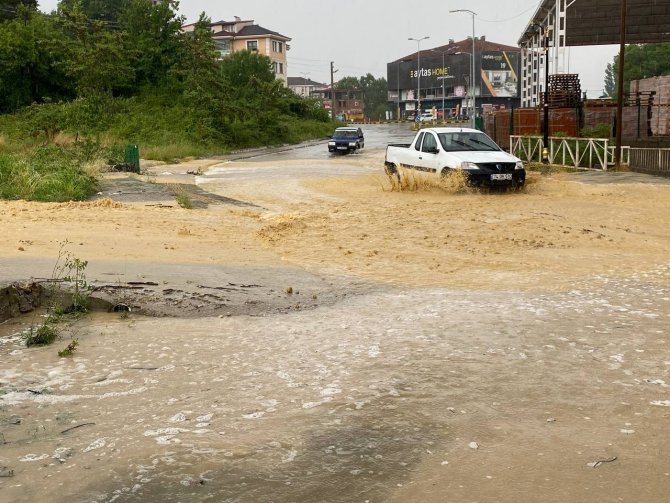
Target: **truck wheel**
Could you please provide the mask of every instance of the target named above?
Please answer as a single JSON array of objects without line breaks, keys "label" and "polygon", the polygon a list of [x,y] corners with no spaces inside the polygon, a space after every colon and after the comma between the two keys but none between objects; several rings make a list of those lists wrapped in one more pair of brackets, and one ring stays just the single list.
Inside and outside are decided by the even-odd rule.
[{"label": "truck wheel", "polygon": [[399,174],[395,164],[391,163],[386,163],[385,166],[385,173],[390,176]]}]

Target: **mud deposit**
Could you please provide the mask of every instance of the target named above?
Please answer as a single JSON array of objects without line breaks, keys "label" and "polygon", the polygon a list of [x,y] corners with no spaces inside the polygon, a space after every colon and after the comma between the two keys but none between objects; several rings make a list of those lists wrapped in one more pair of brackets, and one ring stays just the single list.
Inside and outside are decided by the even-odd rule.
[{"label": "mud deposit", "polygon": [[[95,313],[68,326],[55,346],[26,349],[19,332],[40,319],[36,313],[0,324],[0,502],[96,502],[195,501],[236,502],[665,502],[670,489],[670,338],[670,196],[670,187],[651,183],[583,183],[578,176],[534,176],[521,194],[488,194],[427,189],[409,193],[390,192],[380,168],[381,151],[371,148],[362,155],[329,159],[303,149],[300,159],[263,159],[214,165],[196,179],[199,189],[215,194],[204,209],[187,210],[150,201],[121,202],[108,199],[78,204],[0,203],[2,280],[49,277],[59,245],[66,237],[75,255],[88,261],[87,277],[105,296],[135,306],[131,313]],[[55,354],[75,337],[80,343],[72,358]]]}]

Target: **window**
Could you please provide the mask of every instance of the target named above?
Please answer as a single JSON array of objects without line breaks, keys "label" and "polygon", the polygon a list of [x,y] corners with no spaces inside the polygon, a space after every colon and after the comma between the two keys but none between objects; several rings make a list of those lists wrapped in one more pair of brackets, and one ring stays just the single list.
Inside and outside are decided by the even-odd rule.
[{"label": "window", "polygon": [[425,134],[423,133],[424,132],[420,133],[416,140],[415,146],[415,150],[420,151],[421,147],[421,143],[423,138]]},{"label": "window", "polygon": [[434,152],[437,147],[437,143],[434,136],[430,133],[426,133],[424,136],[424,140],[421,149],[424,152]]},{"label": "window", "polygon": [[247,50],[250,51],[258,51],[258,41],[256,40],[249,40],[251,41],[247,41]]},{"label": "window", "polygon": [[230,40],[218,40],[214,43],[216,43],[217,49],[220,54],[222,57],[227,55],[231,53],[232,51],[232,45]]},{"label": "window", "polygon": [[280,53],[284,52],[283,51],[283,43],[278,41],[272,41],[272,48],[273,52]]},{"label": "window", "polygon": [[275,74],[282,74],[283,76],[283,63],[279,62],[274,62],[272,63],[273,69]]}]

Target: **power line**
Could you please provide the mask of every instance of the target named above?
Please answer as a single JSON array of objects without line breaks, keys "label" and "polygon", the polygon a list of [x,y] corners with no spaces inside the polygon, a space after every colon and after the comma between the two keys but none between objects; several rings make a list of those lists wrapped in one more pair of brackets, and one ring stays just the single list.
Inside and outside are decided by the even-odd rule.
[{"label": "power line", "polygon": [[520,17],[532,10],[537,10],[542,3],[542,0],[536,4],[538,5],[529,7],[529,8],[511,17],[505,19],[491,20],[484,19],[478,16],[477,20],[481,22],[491,23],[495,23],[506,22]]}]

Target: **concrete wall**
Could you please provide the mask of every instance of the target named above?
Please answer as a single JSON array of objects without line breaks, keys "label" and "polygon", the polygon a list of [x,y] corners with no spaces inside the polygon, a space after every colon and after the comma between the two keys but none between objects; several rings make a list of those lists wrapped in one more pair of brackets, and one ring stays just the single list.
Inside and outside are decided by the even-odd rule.
[{"label": "concrete wall", "polygon": [[0,323],[6,320],[31,311],[40,306],[45,296],[43,286],[32,281],[31,283],[20,284],[16,283],[4,286],[0,285]]}]

